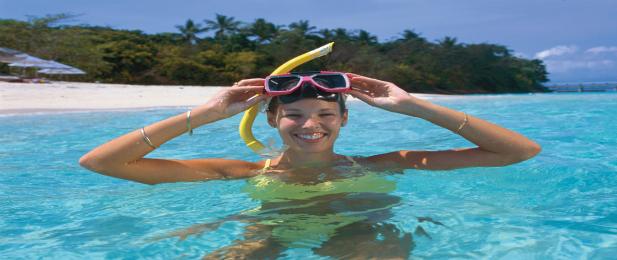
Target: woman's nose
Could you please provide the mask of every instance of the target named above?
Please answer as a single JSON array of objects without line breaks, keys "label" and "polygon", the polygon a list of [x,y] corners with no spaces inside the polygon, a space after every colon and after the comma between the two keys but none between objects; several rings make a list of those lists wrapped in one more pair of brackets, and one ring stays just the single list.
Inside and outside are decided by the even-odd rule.
[{"label": "woman's nose", "polygon": [[309,116],[303,123],[303,127],[310,127],[319,126],[321,122],[319,117],[317,116]]}]

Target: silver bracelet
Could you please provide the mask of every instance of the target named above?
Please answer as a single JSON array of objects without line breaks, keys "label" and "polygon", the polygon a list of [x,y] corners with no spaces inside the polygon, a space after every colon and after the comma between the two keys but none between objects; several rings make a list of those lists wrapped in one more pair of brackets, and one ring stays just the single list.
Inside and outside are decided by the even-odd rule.
[{"label": "silver bracelet", "polygon": [[193,129],[192,129],[190,120],[191,110],[188,110],[186,114],[187,127],[187,131],[189,135],[193,135]]},{"label": "silver bracelet", "polygon": [[158,147],[154,145],[146,134],[143,126],[140,131],[141,131],[142,137],[145,143],[147,144],[154,149],[157,149]]},{"label": "silver bracelet", "polygon": [[464,120],[455,132],[456,134],[460,134],[461,130],[467,125],[468,121],[468,117],[467,113],[464,113]]}]

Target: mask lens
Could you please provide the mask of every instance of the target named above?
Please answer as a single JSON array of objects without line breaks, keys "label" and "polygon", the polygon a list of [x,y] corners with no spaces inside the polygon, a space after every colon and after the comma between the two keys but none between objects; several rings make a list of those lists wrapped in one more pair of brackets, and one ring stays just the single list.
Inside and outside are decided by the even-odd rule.
[{"label": "mask lens", "polygon": [[323,87],[330,88],[346,88],[347,86],[344,76],[343,76],[339,74],[321,74],[313,77],[312,79],[316,82]]},{"label": "mask lens", "polygon": [[283,76],[281,77],[271,77],[268,81],[268,86],[271,92],[272,91],[285,91],[290,89],[298,85],[300,78],[296,76]]}]

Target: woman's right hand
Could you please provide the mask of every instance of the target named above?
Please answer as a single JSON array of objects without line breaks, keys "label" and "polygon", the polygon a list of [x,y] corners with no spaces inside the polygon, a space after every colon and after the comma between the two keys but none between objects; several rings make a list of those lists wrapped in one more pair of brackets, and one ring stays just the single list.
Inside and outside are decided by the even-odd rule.
[{"label": "woman's right hand", "polygon": [[404,106],[407,104],[415,102],[416,98],[412,97],[404,90],[392,83],[351,73],[347,73],[351,83],[352,90],[350,94],[370,105],[390,111],[405,114],[410,110]]},{"label": "woman's right hand", "polygon": [[218,93],[213,97],[206,104],[210,111],[214,112],[219,120],[233,116],[266,99],[267,97],[264,93],[264,79],[258,78],[248,79],[239,81],[230,88],[226,88]]}]

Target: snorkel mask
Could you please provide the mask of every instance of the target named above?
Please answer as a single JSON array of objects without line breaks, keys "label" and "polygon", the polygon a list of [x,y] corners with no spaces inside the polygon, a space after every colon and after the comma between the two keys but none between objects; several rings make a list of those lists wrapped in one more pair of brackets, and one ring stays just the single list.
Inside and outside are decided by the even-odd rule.
[{"label": "snorkel mask", "polygon": [[337,101],[345,96],[341,94],[351,91],[350,81],[346,74],[341,72],[319,71],[314,72],[293,72],[288,74],[268,76],[265,80],[265,91],[267,96],[274,97],[278,103],[288,104],[304,98],[314,98],[329,101]]},{"label": "snorkel mask", "polygon": [[[241,137],[249,148],[251,148],[254,152],[259,154],[265,147],[262,143],[255,138],[252,132],[252,125],[256,117],[259,110],[259,104],[257,104],[247,110],[244,114],[239,127],[239,132]],[[288,73],[293,69],[309,61],[326,55],[331,52],[334,42],[330,43],[296,57],[288,61],[273,71],[271,75],[279,75]],[[300,88],[311,80],[315,81],[315,78],[304,78],[304,76],[298,75],[301,77],[299,82],[295,88]],[[304,91],[295,91],[301,93]],[[270,76],[269,79],[275,76]],[[323,86],[323,84],[316,83]],[[283,91],[290,91],[287,89]]]}]

